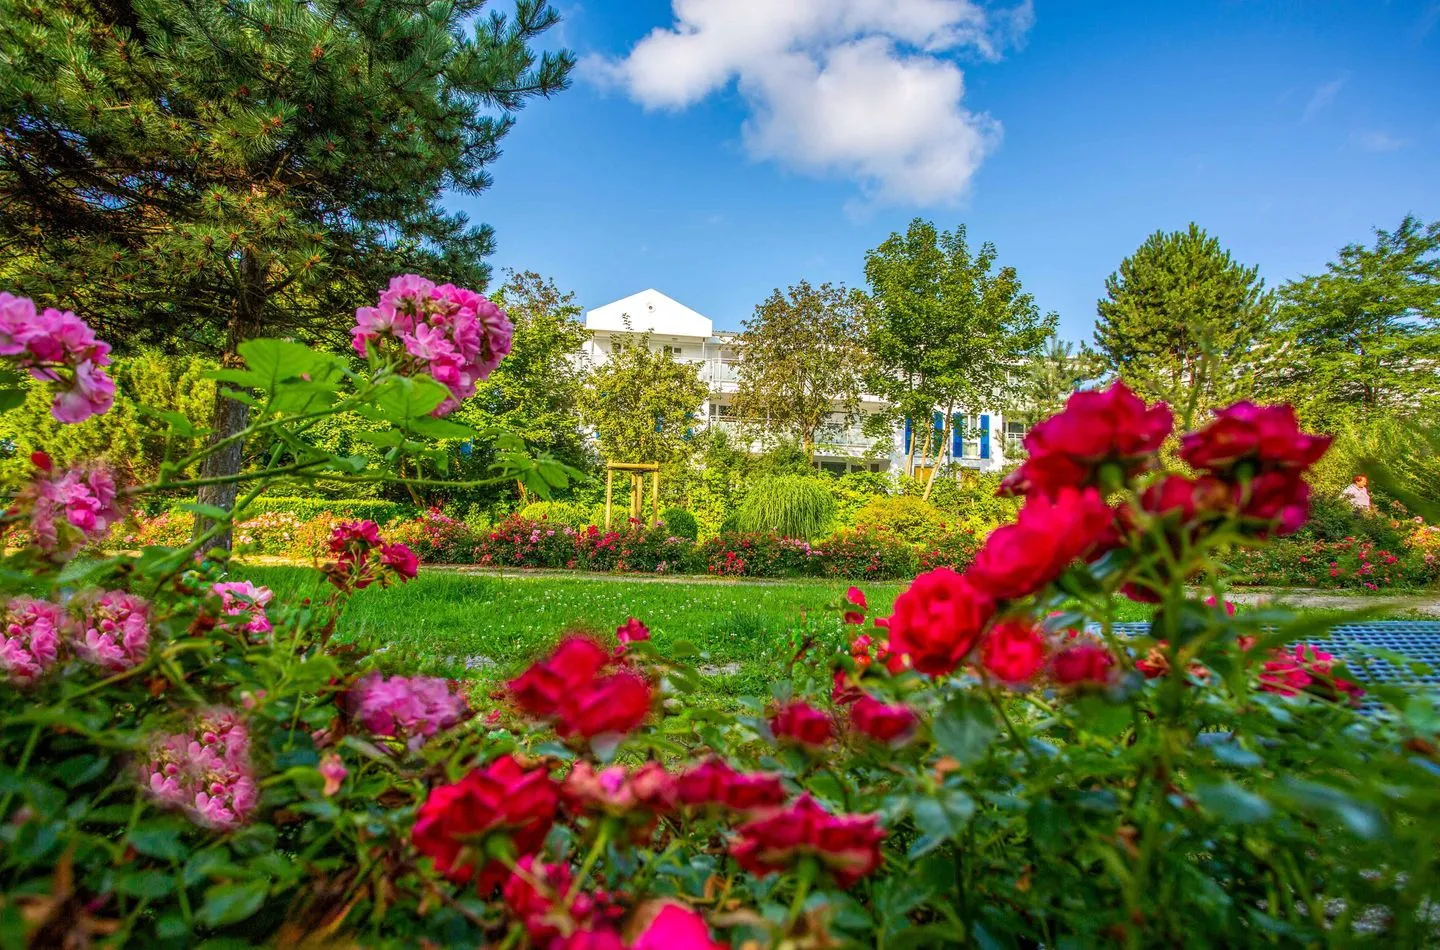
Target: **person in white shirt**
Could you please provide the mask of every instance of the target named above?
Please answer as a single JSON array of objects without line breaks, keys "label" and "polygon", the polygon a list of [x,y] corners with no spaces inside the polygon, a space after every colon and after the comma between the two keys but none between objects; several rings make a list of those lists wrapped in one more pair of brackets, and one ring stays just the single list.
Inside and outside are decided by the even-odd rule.
[{"label": "person in white shirt", "polygon": [[1368,488],[1368,477],[1362,474],[1358,474],[1354,476],[1352,484],[1344,489],[1341,494],[1345,498],[1361,512],[1368,513],[1373,512],[1373,506]]}]

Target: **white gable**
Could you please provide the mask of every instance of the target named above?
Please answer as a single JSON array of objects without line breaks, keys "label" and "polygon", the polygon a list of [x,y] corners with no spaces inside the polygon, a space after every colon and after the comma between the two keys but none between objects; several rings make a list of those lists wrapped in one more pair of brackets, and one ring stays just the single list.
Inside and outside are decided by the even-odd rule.
[{"label": "white gable", "polygon": [[708,338],[713,335],[713,325],[710,319],[654,289],[648,289],[586,312],[585,326],[591,330],[649,332],[656,334]]}]

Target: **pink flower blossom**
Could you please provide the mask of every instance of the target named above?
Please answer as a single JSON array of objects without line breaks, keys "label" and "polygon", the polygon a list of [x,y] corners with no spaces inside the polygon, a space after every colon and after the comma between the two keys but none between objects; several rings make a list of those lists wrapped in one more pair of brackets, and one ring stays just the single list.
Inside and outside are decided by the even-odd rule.
[{"label": "pink flower blossom", "polygon": [[245,633],[260,634],[271,632],[272,625],[266,613],[266,607],[273,597],[273,593],[269,588],[257,586],[248,581],[215,583],[211,591],[221,598],[223,614],[227,617],[247,618],[241,627]]},{"label": "pink flower blossom", "polygon": [[322,758],[318,770],[324,781],[323,793],[328,797],[337,793],[348,773],[340,756],[335,753],[329,753]]},{"label": "pink flower blossom", "polygon": [[117,501],[118,490],[113,476],[107,468],[98,466],[90,468],[76,468],[57,475],[45,468],[19,493],[16,510],[28,513],[32,542],[43,551],[62,558],[72,557],[88,542],[102,537],[122,516]]},{"label": "pink flower blossom", "polygon": [[451,392],[434,411],[435,416],[444,416],[474,393],[477,382],[486,379],[511,348],[513,328],[504,311],[482,295],[451,284],[437,285],[416,275],[395,276],[374,307],[358,307],[351,339],[355,349],[363,356],[373,349],[398,356],[400,373],[427,373]]},{"label": "pink flower blossom", "polygon": [[62,636],[67,632],[69,622],[61,605],[28,597],[20,597],[10,600],[5,609],[4,628],[0,633],[0,670],[13,684],[24,685],[34,682],[57,663]]},{"label": "pink flower blossom", "polygon": [[48,308],[38,313],[32,300],[0,292],[0,356],[11,357],[20,369],[27,370],[35,379],[51,384],[56,394],[52,402],[52,413],[59,422],[74,423],[107,411],[113,406],[115,386],[103,367],[109,364],[109,345],[97,339],[92,329],[72,312]]},{"label": "pink flower blossom", "polygon": [[352,718],[376,736],[394,736],[408,738],[411,746],[417,748],[427,738],[459,722],[469,709],[463,696],[452,692],[447,681],[433,677],[385,677],[377,673],[370,673],[358,680],[349,691],[347,706]]},{"label": "pink flower blossom", "polygon": [[258,805],[258,789],[250,762],[248,729],[229,710],[217,709],[197,717],[187,732],[162,736],[152,743],[150,756],[142,772],[144,786],[161,805],[182,809],[195,823],[223,830],[229,830],[243,823]]},{"label": "pink flower blossom", "polygon": [[616,634],[622,649],[630,643],[650,639],[650,632],[647,626],[636,618],[632,616],[626,619],[625,623],[617,627]]},{"label": "pink flower blossom", "polygon": [[112,590],[90,595],[81,601],[83,615],[74,643],[77,655],[83,660],[113,672],[122,672],[141,664],[147,656],[151,632],[149,605],[144,599],[122,591]]}]

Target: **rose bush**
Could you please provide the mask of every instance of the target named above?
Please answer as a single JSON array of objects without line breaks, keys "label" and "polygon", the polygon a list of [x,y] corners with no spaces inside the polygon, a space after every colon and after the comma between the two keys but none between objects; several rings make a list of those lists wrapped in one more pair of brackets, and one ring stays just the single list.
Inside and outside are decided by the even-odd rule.
[{"label": "rose bush", "polygon": [[[1440,716],[1431,697],[1358,681],[1364,657],[1325,648],[1321,622],[1224,607],[1229,562],[1293,529],[1308,500],[1298,476],[1324,448],[1281,412],[1236,409],[1184,438],[1197,481],[1171,486],[1156,454],[1173,416],[1119,388],[1079,396],[1033,440],[1019,519],[985,540],[971,566],[922,573],[881,618],[858,587],[835,598],[833,615],[804,617],[774,650],[772,693],[720,709],[693,702],[701,650],[632,616],[610,638],[570,633],[490,697],[383,663],[385,655],[341,626],[341,609],[355,590],[405,582],[417,572],[416,553],[371,521],[330,522],[322,548],[329,595],[291,604],[248,582],[207,542],[268,485],[300,478],[405,482],[428,437],[462,437],[444,412],[505,348],[504,318],[474,295],[404,277],[356,322],[368,365],[361,373],[311,349],[265,340],[242,345],[248,366],[221,374],[257,404],[246,438],[265,453],[262,469],[241,474],[238,512],[200,511],[217,526],[178,547],[85,561],[69,559],[117,511],[152,492],[193,488],[205,450],[168,465],[156,486],[110,484],[93,468],[62,474],[40,460],[3,515],[9,538],[0,694],[0,942],[7,946],[489,946],[546,950],[759,947],[1419,946],[1434,943],[1440,835]],[[313,419],[344,409],[374,424],[366,438],[397,449],[386,468],[312,450],[299,435]],[[619,532],[534,537],[503,531],[497,551],[554,545],[556,555],[627,550]],[[730,540],[705,549],[718,562],[811,560],[813,549]],[[508,443],[500,479],[520,478],[541,494],[567,472]],[[1124,595],[1159,603],[1146,636],[1117,636],[1114,603]]]}]

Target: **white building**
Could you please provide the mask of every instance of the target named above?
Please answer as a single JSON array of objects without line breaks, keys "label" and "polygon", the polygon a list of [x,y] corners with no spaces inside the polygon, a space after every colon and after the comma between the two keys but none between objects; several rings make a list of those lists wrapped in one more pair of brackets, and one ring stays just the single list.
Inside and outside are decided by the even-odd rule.
[{"label": "white building", "polygon": [[[585,312],[585,325],[590,334],[583,353],[595,366],[606,362],[618,335],[648,333],[652,349],[670,351],[678,361],[700,364],[700,377],[711,393],[696,413],[703,424],[736,428],[733,400],[737,387],[741,344],[736,333],[715,332],[712,320],[652,288]],[[833,424],[819,435],[816,463],[828,471],[903,471],[915,427],[907,420],[881,439],[866,437],[859,422],[849,426],[842,412],[836,411]],[[983,412],[971,420],[959,415],[951,444],[944,447],[943,459],[985,472],[999,471],[1006,465],[1006,447],[1016,448],[1025,430],[1017,423],[1009,426],[999,412]],[[862,400],[861,413],[872,414],[884,410],[884,402],[868,394]],[[943,426],[943,414],[936,412],[932,421],[938,432]],[[925,435],[922,422],[918,434],[923,448]],[[916,465],[924,463],[917,448]]]}]

